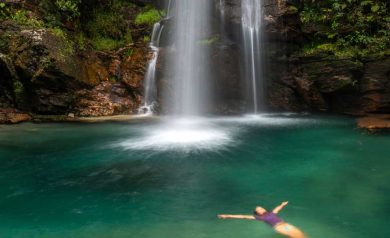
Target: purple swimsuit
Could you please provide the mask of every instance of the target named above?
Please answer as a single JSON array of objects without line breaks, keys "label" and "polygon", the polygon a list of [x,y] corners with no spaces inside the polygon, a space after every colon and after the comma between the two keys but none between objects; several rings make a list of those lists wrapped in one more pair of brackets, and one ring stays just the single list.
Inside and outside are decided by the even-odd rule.
[{"label": "purple swimsuit", "polygon": [[278,217],[275,213],[269,212],[264,213],[266,214],[260,215],[262,216],[256,215],[254,216],[256,220],[265,222],[266,223],[273,227],[278,224],[284,221]]}]

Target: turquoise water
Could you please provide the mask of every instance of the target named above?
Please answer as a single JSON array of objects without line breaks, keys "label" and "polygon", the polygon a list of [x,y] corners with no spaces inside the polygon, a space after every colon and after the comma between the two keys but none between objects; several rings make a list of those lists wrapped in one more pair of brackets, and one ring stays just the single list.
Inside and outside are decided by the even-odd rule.
[{"label": "turquoise water", "polygon": [[354,119],[339,117],[300,116],[287,114],[256,117],[230,118],[209,118],[190,125],[188,131],[181,128],[182,122],[173,122],[181,129],[177,132],[159,121],[147,122],[88,124],[24,124],[13,126],[0,126],[0,237],[36,238],[56,237],[99,238],[116,237],[145,238],[247,238],[260,237],[275,238],[281,237],[261,222],[216,219],[217,213],[249,214],[257,204],[270,208],[285,200],[291,202],[281,213],[282,218],[304,230],[312,238],[346,238],[389,237],[390,201],[390,136],[382,134],[371,135],[355,128]]}]

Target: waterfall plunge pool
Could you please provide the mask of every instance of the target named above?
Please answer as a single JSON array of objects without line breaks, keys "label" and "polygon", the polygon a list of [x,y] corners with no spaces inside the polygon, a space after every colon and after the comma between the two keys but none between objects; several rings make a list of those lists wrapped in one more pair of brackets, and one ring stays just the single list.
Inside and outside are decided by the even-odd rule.
[{"label": "waterfall plunge pool", "polygon": [[178,238],[280,237],[263,223],[248,221],[216,220],[217,213],[249,213],[257,204],[270,208],[287,199],[290,203],[281,214],[282,218],[301,228],[312,238],[344,238],[389,237],[390,233],[386,227],[389,219],[389,208],[390,151],[388,134],[371,135],[355,128],[354,119],[342,117],[283,114],[269,114],[254,116],[181,120],[163,118],[159,121],[138,121],[130,123],[68,124],[25,124],[0,127],[0,237],[10,238],[83,237]]}]

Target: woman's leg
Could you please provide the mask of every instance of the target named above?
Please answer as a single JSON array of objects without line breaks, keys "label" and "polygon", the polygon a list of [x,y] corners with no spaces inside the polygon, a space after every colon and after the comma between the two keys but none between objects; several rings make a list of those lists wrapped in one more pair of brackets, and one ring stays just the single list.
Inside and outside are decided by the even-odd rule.
[{"label": "woman's leg", "polygon": [[279,224],[274,227],[275,231],[279,233],[280,234],[284,235],[291,238],[305,238],[305,236],[303,232],[299,229],[294,226],[287,223],[281,223],[283,224]]}]

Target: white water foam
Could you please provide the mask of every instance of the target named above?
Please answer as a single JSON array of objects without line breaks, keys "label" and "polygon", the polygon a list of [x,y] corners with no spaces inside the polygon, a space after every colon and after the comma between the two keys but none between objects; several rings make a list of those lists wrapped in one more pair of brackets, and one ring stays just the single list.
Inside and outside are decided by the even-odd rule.
[{"label": "white water foam", "polygon": [[206,119],[192,118],[181,118],[179,119],[171,119],[169,122],[158,125],[153,128],[146,128],[142,131],[140,136],[134,139],[130,139],[126,141],[119,143],[120,146],[127,150],[153,150],[157,151],[176,150],[184,151],[211,150],[216,151],[225,147],[232,142],[232,132],[234,131],[219,126],[215,123],[213,123]]},{"label": "white water foam", "polygon": [[237,117],[229,117],[215,118],[214,121],[217,122],[229,124],[253,125],[260,126],[285,126],[295,124],[303,124],[312,122],[316,121],[314,119],[301,117],[296,117],[304,114],[290,113],[263,113],[261,114],[249,114]]},{"label": "white water foam", "polygon": [[182,152],[205,151],[213,151],[217,152],[227,149],[240,143],[239,138],[240,133],[245,133],[253,127],[279,127],[295,125],[307,125],[318,121],[309,117],[302,117],[305,115],[290,113],[269,113],[265,114],[253,114],[236,117],[221,117],[209,118],[191,117],[181,118],[167,117],[163,118],[156,124],[140,126],[130,139],[114,144],[126,150],[164,151],[177,151]]}]

